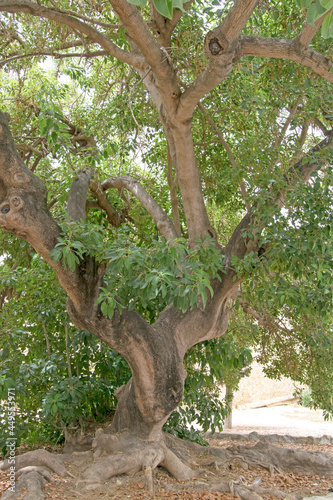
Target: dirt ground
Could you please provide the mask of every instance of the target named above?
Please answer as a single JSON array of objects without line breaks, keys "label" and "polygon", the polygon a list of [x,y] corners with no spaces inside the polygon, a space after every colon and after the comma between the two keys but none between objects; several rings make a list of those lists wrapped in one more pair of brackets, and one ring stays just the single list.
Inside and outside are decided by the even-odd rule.
[{"label": "dirt ground", "polygon": [[[87,486],[80,478],[82,473],[92,461],[92,451],[66,455],[65,466],[73,477],[60,478],[53,474],[54,482],[46,484],[44,490],[46,500],[72,500],[83,499],[87,500],[106,499],[158,500],[162,499],[179,500],[204,500],[221,499],[228,500],[237,499],[234,495],[221,491],[222,485],[254,484],[266,489],[278,489],[282,494],[279,498],[298,499],[310,496],[325,496],[333,489],[333,478],[297,475],[284,471],[272,473],[260,466],[244,469],[241,463],[236,463],[231,466],[223,464],[217,460],[203,456],[192,456],[198,475],[189,482],[178,482],[161,468],[156,469],[154,480],[154,496],[146,491],[144,474],[140,473],[132,477],[122,475],[110,480],[105,484]],[[255,431],[261,434],[268,434],[272,433],[311,436],[333,435],[333,423],[323,421],[320,413],[307,410],[308,409],[288,405],[244,411],[238,416],[238,411],[234,413],[234,428],[230,432],[242,434]],[[275,446],[312,451],[320,451],[333,454],[333,445],[323,444],[310,445],[300,444],[274,443]],[[234,441],[212,437],[209,441],[211,446],[225,448],[235,445]],[[0,493],[8,486],[6,473],[0,471]],[[276,500],[276,491],[260,496],[269,500]],[[257,443],[244,441],[240,444],[253,446]]]}]

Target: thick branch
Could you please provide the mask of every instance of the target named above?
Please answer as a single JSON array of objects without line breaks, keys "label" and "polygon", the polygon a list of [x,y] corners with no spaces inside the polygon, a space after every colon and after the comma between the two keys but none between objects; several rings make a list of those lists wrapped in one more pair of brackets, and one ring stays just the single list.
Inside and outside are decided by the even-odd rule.
[{"label": "thick branch", "polygon": [[167,174],[167,178],[170,194],[171,203],[172,209],[173,220],[177,233],[180,238],[181,234],[181,230],[179,211],[179,206],[177,192],[177,188],[178,184],[177,181],[177,177],[173,178],[173,162],[171,152],[168,146],[168,155]]},{"label": "thick branch", "polygon": [[87,35],[91,41],[100,45],[111,56],[115,57],[121,61],[137,68],[143,68],[144,61],[140,55],[129,53],[119,48],[105,36],[97,31],[96,29],[86,23],[55,9],[43,7],[39,4],[35,4],[29,0],[0,0],[0,11],[14,13],[21,12],[33,15],[37,17],[49,19],[56,22],[67,26],[77,32]]},{"label": "thick branch", "polygon": [[[257,5],[259,2],[259,0],[235,0],[234,4],[225,18],[215,31],[217,34],[226,39],[227,43],[231,43],[236,40],[243,30]],[[226,47],[223,46],[223,50],[227,50],[228,46]]]},{"label": "thick branch", "polygon": [[333,83],[333,75],[330,71],[333,66],[332,62],[329,59],[315,51],[307,48],[302,47],[297,38],[293,40],[275,39],[247,36],[240,36],[240,42],[241,48],[238,57],[251,56],[277,58],[293,61],[309,68],[320,76]]},{"label": "thick branch", "polygon": [[177,237],[177,232],[172,221],[158,204],[147,192],[138,181],[128,176],[121,176],[119,177],[111,177],[101,183],[102,188],[105,190],[112,188],[121,189],[125,189],[131,192],[139,201],[151,216],[155,222],[158,229],[163,236],[168,240],[170,240]]},{"label": "thick branch", "polygon": [[229,52],[225,54],[223,52],[216,61],[210,61],[208,66],[205,70],[193,83],[189,85],[181,96],[179,106],[177,111],[179,116],[184,122],[192,119],[193,113],[195,109],[202,97],[218,86],[222,80],[226,79],[232,70],[234,59],[234,52]]},{"label": "thick branch", "polygon": [[113,207],[107,198],[104,190],[99,183],[95,181],[91,183],[91,190],[98,200],[98,207],[103,209],[106,213],[108,222],[115,227],[119,227],[125,220],[122,214],[119,214]]},{"label": "thick branch", "polygon": [[[160,315],[154,325],[158,330],[169,329],[175,332],[175,337],[179,343],[179,347],[182,357],[190,347],[200,342],[218,337],[222,335],[227,331],[229,319],[231,311],[228,306],[228,300],[232,295],[238,284],[224,274],[220,283],[217,279],[211,283],[214,293],[213,297],[210,297],[210,293],[207,291],[208,298],[207,303],[205,308],[197,307],[191,311],[189,309],[185,314],[180,311],[175,310],[173,306],[168,306]],[[221,254],[221,260],[224,255]]]},{"label": "thick branch", "polygon": [[185,91],[181,97],[180,104],[178,110],[178,115],[187,120],[191,118],[195,108],[202,97],[212,90],[223,80],[227,78],[232,69],[234,61],[238,58],[238,39],[248,20],[257,5],[258,0],[236,0],[233,6],[226,17],[220,25],[212,31],[207,34],[205,42],[205,57],[211,61],[206,69]]},{"label": "thick branch", "polygon": [[126,27],[127,33],[143,54],[147,63],[152,69],[158,81],[158,86],[161,90],[161,94],[165,100],[164,104],[173,110],[176,108],[176,98],[179,96],[180,92],[175,73],[171,67],[168,59],[157,42],[145,23],[137,8],[129,3],[125,0],[109,0],[112,6]]},{"label": "thick branch", "polygon": [[89,189],[90,181],[92,173],[91,170],[80,170],[76,178],[73,182],[68,195],[67,202],[67,214],[70,219],[77,221],[81,220],[85,221],[86,217],[85,208],[86,210],[86,200]]},{"label": "thick branch", "polygon": [[[60,261],[56,262],[51,259],[50,252],[55,246],[60,235],[60,228],[52,218],[47,207],[47,193],[44,183],[29,170],[20,157],[15,148],[8,124],[8,118],[5,114],[0,112],[0,227],[8,232],[26,240],[45,260],[55,271],[62,286],[69,296],[73,304],[78,311],[83,310],[92,318],[97,311],[94,303],[98,296],[102,278],[97,265],[93,262],[85,262],[83,268],[77,268],[73,271],[63,265]],[[82,179],[75,184],[70,194],[69,206],[73,208],[72,216],[76,218],[81,216],[78,212],[83,209],[84,214],[85,197],[83,185],[87,188],[87,179]]]}]

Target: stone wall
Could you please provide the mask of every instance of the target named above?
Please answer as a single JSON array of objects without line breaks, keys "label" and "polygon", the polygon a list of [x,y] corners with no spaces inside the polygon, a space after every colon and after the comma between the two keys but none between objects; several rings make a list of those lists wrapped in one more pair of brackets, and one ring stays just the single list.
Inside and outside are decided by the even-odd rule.
[{"label": "stone wall", "polygon": [[284,377],[280,380],[272,380],[265,376],[261,367],[255,360],[252,364],[252,369],[249,377],[243,377],[240,382],[239,390],[234,397],[233,408],[252,408],[280,402],[285,400],[292,399],[295,391],[295,383],[289,379]]}]

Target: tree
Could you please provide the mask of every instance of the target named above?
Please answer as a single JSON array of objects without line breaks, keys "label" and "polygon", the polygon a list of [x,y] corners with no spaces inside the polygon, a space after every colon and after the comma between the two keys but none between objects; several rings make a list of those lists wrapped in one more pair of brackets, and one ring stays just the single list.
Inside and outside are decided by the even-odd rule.
[{"label": "tree", "polygon": [[[331,108],[333,75],[328,38],[320,38],[318,31],[324,26],[323,35],[330,36],[331,2],[321,1],[322,11],[306,16],[306,9],[293,2],[261,2],[253,0],[227,2],[216,11],[200,2],[173,3],[176,8],[170,12],[171,2],[139,2],[139,7],[122,0],[91,4],[35,3],[28,0],[1,0],[4,67],[18,72],[18,100],[7,106],[2,103],[0,161],[0,225],[4,231],[24,239],[52,267],[68,297],[67,310],[76,327],[90,332],[127,359],[133,378],[117,391],[118,404],[111,428],[110,450],[126,449],[128,459],[119,470],[119,463],[108,461],[108,476],[140,466],[155,468],[160,463],[179,479],[194,475],[166,446],[162,434],[163,423],[182,400],[186,374],[182,362],[187,351],[195,344],[222,336],[227,330],[230,316],[241,282],[249,281],[249,295],[257,294],[256,306],[264,289],[266,304],[281,319],[281,305],[291,311],[307,283],[311,266],[320,286],[312,297],[308,315],[329,343],[332,339],[327,313],[332,296],[331,274],[332,254],[330,219],[332,120]],[[126,175],[106,176],[106,162],[113,147],[105,128],[113,130],[117,124],[117,136],[127,133],[127,146],[136,148],[138,137],[151,136],[155,151],[148,145],[143,153],[144,161],[165,164],[169,193],[156,184],[162,176],[150,177],[147,191],[136,178]],[[29,66],[29,58],[48,55],[70,62],[61,67],[82,87],[93,89],[83,103],[73,88],[40,87],[37,100],[24,87],[24,73],[39,71]],[[34,174],[49,152],[56,158],[44,164],[46,183],[54,168],[71,162],[75,175],[67,196],[67,222],[61,225],[61,205],[56,203],[60,194],[53,184],[48,207],[45,183]],[[21,160],[9,130],[9,118],[5,111],[15,115],[16,103],[24,110],[21,123],[11,120],[13,130],[28,139],[17,146],[26,163]],[[272,279],[280,284],[276,294],[280,308],[273,303]],[[99,112],[104,93],[112,95],[112,102]],[[93,61],[86,74],[79,72],[84,59]],[[320,213],[317,218],[313,201],[321,199]],[[280,237],[288,232],[292,225],[294,240]],[[307,307],[306,297],[296,314],[303,314]],[[76,106],[72,110],[68,97],[76,97]],[[102,220],[95,210],[104,210],[107,218]],[[111,92],[104,85],[128,91]],[[135,95],[142,83],[147,91]],[[118,190],[118,194],[107,197],[108,190]],[[112,72],[116,79],[110,83],[106,80]],[[122,113],[127,113],[126,120],[119,117],[119,105]],[[153,222],[141,213],[144,207]],[[277,248],[286,250],[283,260]],[[86,217],[87,206],[95,211]],[[320,319],[315,312],[321,303]],[[87,476],[97,474],[93,467]],[[322,244],[315,246],[319,234]]]}]

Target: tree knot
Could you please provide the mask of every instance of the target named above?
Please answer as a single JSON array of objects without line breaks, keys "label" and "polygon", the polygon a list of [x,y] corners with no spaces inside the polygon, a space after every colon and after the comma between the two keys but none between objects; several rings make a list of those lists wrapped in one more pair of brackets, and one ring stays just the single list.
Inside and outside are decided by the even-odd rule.
[{"label": "tree knot", "polygon": [[207,59],[214,59],[222,54],[226,53],[229,47],[229,44],[226,38],[219,33],[214,30],[207,33],[205,41],[205,55]]},{"label": "tree knot", "polygon": [[224,50],[218,39],[219,38],[213,37],[209,42],[209,49],[212,55],[216,56],[217,55],[218,55]]},{"label": "tree knot", "polygon": [[10,199],[9,200],[11,207],[15,208],[16,210],[20,209],[23,205],[23,201],[20,197],[16,196],[12,196],[8,198]]}]

